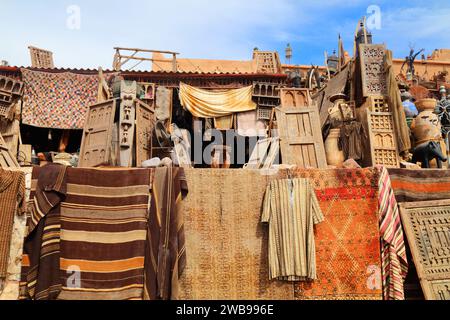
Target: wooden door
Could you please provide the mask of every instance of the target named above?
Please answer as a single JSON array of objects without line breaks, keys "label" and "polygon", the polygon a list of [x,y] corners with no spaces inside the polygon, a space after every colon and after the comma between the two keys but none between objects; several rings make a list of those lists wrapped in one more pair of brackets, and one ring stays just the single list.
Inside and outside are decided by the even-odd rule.
[{"label": "wooden door", "polygon": [[152,140],[153,132],[155,124],[155,112],[154,107],[149,105],[145,103],[140,100],[136,100],[136,164],[139,168],[144,161],[152,158]]},{"label": "wooden door", "polygon": [[112,129],[114,122],[114,118],[116,110],[116,104],[119,99],[115,99],[90,106],[88,112],[86,119],[82,138],[79,167],[94,167],[106,163],[108,163],[111,151],[112,137]]},{"label": "wooden door", "polygon": [[296,165],[305,168],[326,168],[327,165],[323,140],[320,125],[317,107],[303,108],[276,108],[276,114],[278,127],[280,138],[281,154],[283,164]]},{"label": "wooden door", "polygon": [[426,300],[450,300],[450,200],[442,200],[440,201],[434,201],[405,203],[400,205],[400,212],[403,225],[408,241],[424,294]]}]

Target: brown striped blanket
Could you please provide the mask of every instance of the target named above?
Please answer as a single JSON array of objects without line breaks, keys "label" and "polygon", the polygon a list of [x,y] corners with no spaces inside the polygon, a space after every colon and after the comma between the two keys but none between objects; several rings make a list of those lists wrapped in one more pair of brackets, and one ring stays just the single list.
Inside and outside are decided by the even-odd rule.
[{"label": "brown striped blanket", "polygon": [[186,194],[187,188],[183,170],[174,168],[158,169],[115,170],[95,169],[67,169],[59,165],[49,165],[43,168],[35,168],[33,175],[31,199],[28,211],[28,223],[29,231],[24,246],[20,299],[102,300],[146,299],[163,299],[176,298],[178,294],[178,278],[185,266],[184,225],[179,206],[182,196]]},{"label": "brown striped blanket", "polygon": [[419,170],[397,169],[388,169],[392,185],[398,203],[399,202],[410,202],[434,200],[439,200],[450,199],[450,170],[441,170],[429,169]]},{"label": "brown striped blanket", "polygon": [[92,169],[68,169],[67,197],[61,207],[61,254],[60,263],[62,287],[61,293],[58,298],[64,300],[111,300],[142,299],[144,286],[144,265],[147,234],[147,220],[149,201],[149,190],[151,175],[149,170],[122,170],[108,171]]}]

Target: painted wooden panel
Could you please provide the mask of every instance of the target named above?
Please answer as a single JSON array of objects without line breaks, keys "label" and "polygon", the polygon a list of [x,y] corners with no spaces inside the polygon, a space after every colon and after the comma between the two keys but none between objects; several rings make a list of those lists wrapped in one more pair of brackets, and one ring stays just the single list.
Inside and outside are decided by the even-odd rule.
[{"label": "painted wooden panel", "polygon": [[416,202],[400,204],[400,209],[401,217],[406,235],[408,241],[424,294],[426,300],[450,300],[450,200],[442,200],[440,201]]},{"label": "painted wooden panel", "polygon": [[116,108],[116,103],[118,103],[118,99],[115,99],[93,105],[89,107],[82,138],[79,167],[94,167],[109,162],[111,151],[112,137],[112,133]]},{"label": "painted wooden panel", "polygon": [[280,137],[281,153],[283,164],[296,165],[305,168],[326,168],[327,166],[324,147],[317,108],[315,107],[310,107],[306,108],[277,108],[276,113],[278,128]]},{"label": "painted wooden panel", "polygon": [[155,124],[155,114],[154,107],[144,103],[140,100],[136,100],[136,164],[139,168],[144,161],[152,158],[152,140],[153,132]]}]

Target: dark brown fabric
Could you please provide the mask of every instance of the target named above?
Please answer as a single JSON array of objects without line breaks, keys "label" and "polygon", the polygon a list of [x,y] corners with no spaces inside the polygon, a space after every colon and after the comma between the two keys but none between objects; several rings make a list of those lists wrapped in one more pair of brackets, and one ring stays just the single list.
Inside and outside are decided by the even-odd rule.
[{"label": "dark brown fabric", "polygon": [[155,169],[152,190],[151,204],[148,228],[148,234],[146,262],[146,278],[145,299],[156,300],[160,299],[165,300],[174,300],[178,298],[178,280],[186,265],[186,260],[184,226],[183,216],[179,205],[188,192],[187,183],[183,168],[164,167]]},{"label": "dark brown fabric", "polygon": [[342,146],[346,159],[352,159],[356,161],[362,160],[363,155],[363,151],[362,142],[365,136],[365,132],[363,127],[361,123],[356,121],[352,121],[352,122],[344,124],[341,128],[341,140]]},{"label": "dark brown fabric", "polygon": [[24,241],[23,262],[21,274],[20,293],[19,299],[52,300],[56,299],[61,289],[59,274],[60,254],[59,238],[60,234],[60,205],[66,194],[66,167],[61,165],[51,164],[41,168],[37,167],[33,168],[32,179],[32,187],[28,209],[28,233]]}]

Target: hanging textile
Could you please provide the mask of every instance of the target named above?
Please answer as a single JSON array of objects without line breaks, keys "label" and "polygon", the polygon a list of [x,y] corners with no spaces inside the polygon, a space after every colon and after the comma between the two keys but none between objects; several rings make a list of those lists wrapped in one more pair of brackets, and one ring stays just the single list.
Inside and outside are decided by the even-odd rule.
[{"label": "hanging textile", "polygon": [[[316,226],[315,235],[318,279],[313,282],[301,282],[295,285],[295,298],[301,300],[383,300],[381,268],[381,257],[378,209],[378,174],[375,169],[329,170],[318,170],[296,169],[290,171],[291,178],[300,178],[309,179],[315,191],[325,219],[323,223]],[[282,178],[288,178],[288,172],[281,172]]]},{"label": "hanging textile", "polygon": [[162,299],[163,300],[175,300],[179,298],[179,278],[185,269],[186,263],[186,255],[184,225],[183,216],[181,210],[181,202],[187,194],[188,190],[187,182],[182,168],[167,167],[155,168],[154,176],[151,188],[152,195],[151,200],[151,206],[148,227],[148,236],[146,246],[145,285],[144,298],[152,300]]},{"label": "hanging textile", "polygon": [[308,281],[317,279],[316,266],[316,253],[314,235],[314,225],[321,223],[324,219],[314,190],[307,179],[274,180],[267,188],[263,207],[262,222],[269,223],[269,280],[276,279],[286,281]]},{"label": "hanging textile", "polygon": [[1,207],[0,212],[0,280],[5,280],[8,273],[8,260],[10,252],[10,248],[15,215],[20,215],[24,213],[26,201],[25,196],[25,178],[23,172],[13,172],[0,169],[0,203]]},{"label": "hanging textile", "polygon": [[222,117],[215,118],[214,121],[214,125],[215,129],[220,130],[230,130],[233,128],[234,120],[234,114],[231,115]]},{"label": "hanging textile", "polygon": [[149,196],[149,188],[151,181],[151,175],[149,169],[129,170],[111,170],[75,169],[69,168],[68,172],[67,197],[61,205],[61,243],[60,276],[62,287],[58,300],[118,300],[143,299],[145,246],[146,246]]},{"label": "hanging textile", "polygon": [[45,128],[66,129],[83,129],[86,115],[89,106],[97,102],[98,83],[99,85],[98,75],[84,75],[67,72],[61,73],[55,73],[35,71],[25,69],[21,69],[22,77],[24,84],[22,120],[24,124]]},{"label": "hanging textile", "polygon": [[20,290],[20,294],[19,299],[23,300],[27,299],[42,300],[53,300],[57,298],[61,290],[60,277],[60,227],[61,223],[60,218],[60,205],[66,195],[66,189],[67,185],[66,178],[67,166],[51,164],[41,168],[37,167],[33,168],[30,201],[28,212],[27,231],[23,251]]},{"label": "hanging textile", "polygon": [[408,270],[408,265],[403,230],[397,202],[391,185],[391,181],[387,169],[383,167],[376,167],[380,174],[379,183],[379,205],[380,233],[382,241],[382,246],[381,251],[384,295],[384,300],[405,300],[404,289],[404,282],[406,278]]},{"label": "hanging textile", "polygon": [[449,199],[450,191],[450,170],[442,170],[434,169],[420,170],[398,169],[388,169],[393,189],[398,203],[399,202],[415,202],[437,200],[444,200]]},{"label": "hanging textile", "polygon": [[407,152],[411,149],[410,131],[406,119],[405,110],[402,103],[401,96],[394,70],[393,65],[392,51],[388,50],[387,49],[386,54],[385,68],[387,76],[387,84],[389,93],[388,95],[390,108],[393,115],[393,120],[396,133],[398,147],[400,154]]},{"label": "hanging textile", "polygon": [[182,106],[186,109],[194,116],[200,118],[216,118],[231,115],[232,113],[256,110],[257,106],[252,100],[252,93],[253,87],[251,86],[239,89],[210,91],[193,87],[183,83],[180,83],[179,97]]},{"label": "hanging textile", "polygon": [[255,170],[225,170],[203,169],[185,169],[190,192],[183,204],[186,240],[186,248],[188,255],[186,268],[180,280],[180,300],[294,300],[294,290],[291,282],[269,280],[268,253],[268,233],[261,221],[261,207],[269,180],[277,179],[277,175],[266,176]]}]

